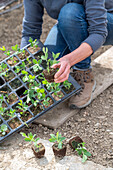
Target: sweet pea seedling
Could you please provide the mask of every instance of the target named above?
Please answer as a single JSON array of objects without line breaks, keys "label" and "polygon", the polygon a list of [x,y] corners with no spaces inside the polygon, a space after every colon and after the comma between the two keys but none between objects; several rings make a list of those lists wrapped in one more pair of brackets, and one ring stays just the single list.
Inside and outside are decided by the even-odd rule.
[{"label": "sweet pea seedling", "polygon": [[57,142],[58,144],[58,148],[61,149],[62,149],[63,142],[61,141],[65,140],[65,137],[62,137],[60,133],[58,132],[57,131],[56,136],[54,134],[50,134],[51,138],[48,140],[51,142]]},{"label": "sweet pea seedling", "polygon": [[[91,153],[88,152],[85,147],[85,143],[83,142],[84,143],[80,143],[78,144],[76,149],[75,149],[79,155],[82,155],[82,161],[83,163],[86,162],[87,158],[88,160],[88,156],[91,156]],[[73,140],[73,144],[74,146],[74,142]]]},{"label": "sweet pea seedling", "polygon": [[41,145],[38,145],[37,142],[40,138],[36,138],[35,140],[36,134],[33,135],[32,132],[28,133],[28,137],[25,133],[21,132],[20,133],[25,139],[24,140],[28,142],[30,142],[30,145],[32,142],[34,146],[38,149],[39,149]]},{"label": "sweet pea seedling", "polygon": [[7,133],[6,132],[8,129],[7,125],[3,124],[3,126],[2,124],[0,128],[0,132],[3,136]]},{"label": "sweet pea seedling", "polygon": [[23,112],[27,111],[28,107],[29,106],[25,104],[27,103],[23,103],[22,100],[18,100],[21,102],[17,104],[20,105],[15,107],[21,110],[20,114],[23,114]]}]

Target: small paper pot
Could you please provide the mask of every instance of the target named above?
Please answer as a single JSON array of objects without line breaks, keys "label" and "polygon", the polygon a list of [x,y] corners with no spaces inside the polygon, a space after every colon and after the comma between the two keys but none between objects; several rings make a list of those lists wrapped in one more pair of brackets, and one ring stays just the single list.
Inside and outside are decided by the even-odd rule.
[{"label": "small paper pot", "polygon": [[56,74],[57,70],[57,69],[50,68],[50,70],[49,74],[47,70],[44,70],[43,73],[45,78],[49,83],[54,82],[54,75]]},{"label": "small paper pot", "polygon": [[62,149],[60,149],[58,148],[58,144],[54,144],[52,147],[55,157],[63,157],[67,154],[66,153],[67,146],[63,144],[63,145]]},{"label": "small paper pot", "polygon": [[83,143],[83,140],[78,136],[74,137],[72,137],[69,141],[69,146],[70,144],[71,148],[75,150],[77,148],[78,144]]},{"label": "small paper pot", "polygon": [[38,149],[33,146],[32,147],[33,152],[36,158],[40,158],[44,157],[45,152],[45,148],[43,144],[41,143],[37,144],[40,145],[41,145],[39,149]]}]

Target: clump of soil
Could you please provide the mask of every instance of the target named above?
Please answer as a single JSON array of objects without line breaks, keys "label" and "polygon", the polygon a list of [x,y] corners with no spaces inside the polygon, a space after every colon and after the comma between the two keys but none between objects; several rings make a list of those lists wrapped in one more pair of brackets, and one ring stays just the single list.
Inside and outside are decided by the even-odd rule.
[{"label": "clump of soil", "polygon": [[50,68],[49,73],[48,70],[44,70],[43,73],[45,78],[49,83],[54,82],[54,77],[56,73],[58,70],[53,68]]}]

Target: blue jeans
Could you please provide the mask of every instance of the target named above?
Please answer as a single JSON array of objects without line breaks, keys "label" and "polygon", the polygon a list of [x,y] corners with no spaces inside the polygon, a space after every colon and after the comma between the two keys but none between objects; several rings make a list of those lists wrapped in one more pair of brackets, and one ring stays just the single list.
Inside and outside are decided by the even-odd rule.
[{"label": "blue jeans", "polygon": [[[58,18],[58,22],[53,27],[50,31],[44,44],[45,45],[47,46],[49,50],[55,53],[61,52],[60,53],[60,57],[61,57],[73,51],[80,46],[81,43],[88,37],[88,33],[87,28],[88,28],[88,24],[86,20],[85,13],[83,5],[75,3],[71,3],[67,4],[62,8]],[[107,25],[108,31],[108,35],[104,44],[105,45],[113,45],[113,14],[107,13],[108,24]],[[86,69],[90,67],[91,60],[91,56],[89,56],[89,57],[82,61],[76,64],[75,66],[80,69]]]}]

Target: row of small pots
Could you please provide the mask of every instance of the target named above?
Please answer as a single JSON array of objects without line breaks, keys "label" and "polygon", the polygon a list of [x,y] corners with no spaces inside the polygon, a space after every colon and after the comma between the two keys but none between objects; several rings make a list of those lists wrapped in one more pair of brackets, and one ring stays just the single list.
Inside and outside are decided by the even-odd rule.
[{"label": "row of small pots", "polygon": [[[53,151],[53,152],[55,156],[56,157],[60,157],[61,158],[65,156],[66,154],[67,147],[64,143],[61,150],[60,148],[59,150],[58,145],[56,142],[55,144],[54,143],[52,147]],[[36,158],[42,158],[44,156],[45,152],[45,148],[43,144],[41,143],[37,144],[40,145],[40,148],[38,149],[33,146],[32,145],[32,149]],[[83,142],[83,141],[79,136],[75,136],[77,137],[74,137],[69,140],[69,144],[73,150],[77,149],[72,145],[73,141],[76,143],[76,148],[77,146],[78,144]]]}]

